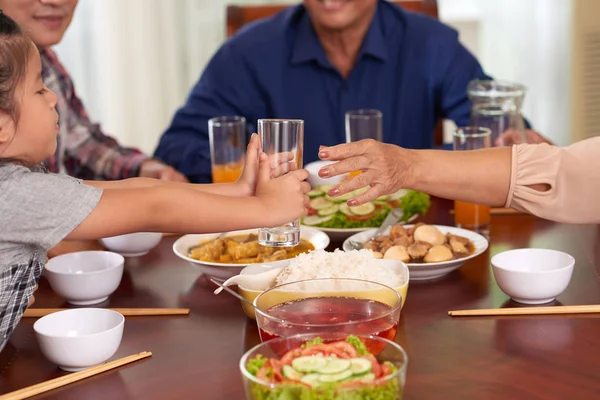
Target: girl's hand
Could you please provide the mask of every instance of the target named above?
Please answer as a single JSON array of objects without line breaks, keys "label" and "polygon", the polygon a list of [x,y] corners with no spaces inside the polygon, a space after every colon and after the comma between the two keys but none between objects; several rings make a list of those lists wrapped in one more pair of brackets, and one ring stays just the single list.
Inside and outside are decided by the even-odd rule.
[{"label": "girl's hand", "polygon": [[[236,183],[240,185],[240,192],[242,196],[252,196],[255,194],[259,171],[259,160],[262,150],[259,136],[255,132],[251,137],[247,150],[244,168],[240,177]],[[290,152],[275,154],[269,157],[269,163],[271,170],[270,174],[271,178],[275,178],[292,170],[296,169],[294,159],[294,154]]]},{"label": "girl's hand", "polygon": [[240,177],[236,183],[240,186],[240,191],[242,196],[253,196],[255,193],[259,170],[259,156],[261,149],[260,140],[257,134],[253,133],[248,144],[243,171]]},{"label": "girl's hand", "polygon": [[[309,183],[304,180],[309,176],[308,171],[301,169],[299,170],[292,167],[293,163],[289,163],[292,170],[285,175],[276,177],[279,173],[276,168],[272,168],[269,158],[266,154],[261,153],[260,158],[260,170],[255,194],[263,206],[265,217],[266,227],[272,227],[291,222],[306,214],[306,206],[309,201],[307,194],[311,188]],[[282,167],[288,163],[283,163]]]}]

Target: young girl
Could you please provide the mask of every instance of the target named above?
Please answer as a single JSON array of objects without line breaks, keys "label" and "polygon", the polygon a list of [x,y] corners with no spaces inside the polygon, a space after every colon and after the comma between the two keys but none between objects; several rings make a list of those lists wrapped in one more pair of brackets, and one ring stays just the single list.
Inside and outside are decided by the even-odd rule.
[{"label": "young girl", "polygon": [[245,167],[241,179],[234,184],[194,185],[140,178],[111,182],[84,182],[62,175],[44,173],[38,165],[55,152],[58,124],[55,95],[46,88],[42,81],[40,56],[36,48],[13,21],[0,11],[0,351],[26,308],[45,263],[47,251],[64,239],[87,240],[141,231],[200,233],[275,226],[286,223],[304,215],[309,185],[305,180],[309,174],[304,170],[295,170],[279,178],[271,168],[265,154],[261,152],[258,138],[254,134],[248,147]]}]

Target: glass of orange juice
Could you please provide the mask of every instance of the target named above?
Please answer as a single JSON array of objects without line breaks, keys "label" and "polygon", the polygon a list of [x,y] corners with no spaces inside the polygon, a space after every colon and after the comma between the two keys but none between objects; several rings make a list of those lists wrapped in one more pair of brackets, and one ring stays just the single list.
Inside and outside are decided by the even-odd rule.
[{"label": "glass of orange juice", "polygon": [[244,117],[238,116],[223,116],[213,118],[209,120],[209,136],[213,183],[220,183],[235,182],[240,176],[242,172],[245,158],[246,138],[246,121]]},{"label": "glass of orange juice", "polygon": [[[459,227],[476,231],[485,235],[489,236],[491,221],[491,208],[487,206],[459,201],[454,201],[454,214],[455,224]],[[491,129],[483,127],[470,126],[456,129],[454,133],[454,150],[459,151],[464,151],[488,148],[492,146],[491,139]]]},{"label": "glass of orange juice", "polygon": [[[368,139],[373,139],[382,142],[382,112],[375,109],[359,109],[346,112],[345,117],[346,142],[348,143]],[[361,173],[363,171],[354,171],[349,174],[349,178],[355,176]]]}]

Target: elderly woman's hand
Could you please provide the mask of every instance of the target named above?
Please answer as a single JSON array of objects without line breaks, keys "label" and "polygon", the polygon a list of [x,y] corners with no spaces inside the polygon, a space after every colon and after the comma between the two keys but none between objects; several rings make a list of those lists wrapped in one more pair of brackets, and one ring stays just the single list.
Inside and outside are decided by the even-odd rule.
[{"label": "elderly woman's hand", "polygon": [[411,155],[410,151],[394,145],[383,143],[370,139],[329,147],[320,146],[319,158],[323,160],[340,161],[322,168],[319,172],[319,176],[326,178],[361,170],[362,173],[343,182],[331,189],[328,194],[333,197],[338,196],[363,187],[370,186],[369,190],[364,193],[349,200],[348,205],[355,206],[374,200],[383,195],[393,193],[406,186],[409,181],[411,173]]}]

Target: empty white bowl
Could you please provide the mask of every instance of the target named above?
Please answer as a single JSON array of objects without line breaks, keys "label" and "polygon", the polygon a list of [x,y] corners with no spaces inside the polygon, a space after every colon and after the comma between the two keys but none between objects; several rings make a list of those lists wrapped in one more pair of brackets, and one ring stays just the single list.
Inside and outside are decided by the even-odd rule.
[{"label": "empty white bowl", "polygon": [[334,163],[330,161],[316,161],[308,164],[303,167],[309,172],[309,176],[307,179],[313,189],[321,185],[326,184],[335,184],[339,183],[343,180],[344,176],[338,176],[330,178],[321,178],[318,174],[319,170],[323,167],[327,165]]},{"label": "empty white bowl", "polygon": [[55,292],[66,299],[69,303],[77,305],[88,305],[100,303],[107,299],[118,287],[122,278],[124,266],[124,257],[116,253],[105,251],[83,251],[56,256],[47,262],[44,274]]},{"label": "empty white bowl", "polygon": [[571,279],[575,261],[573,257],[563,252],[546,249],[519,249],[507,251],[496,255],[491,259],[494,275],[497,283],[501,290],[517,302],[527,304],[542,304],[551,302],[566,289]]},{"label": "empty white bowl", "polygon": [[150,232],[140,232],[136,233],[122,235],[104,238],[100,240],[101,244],[109,250],[116,252],[126,257],[136,257],[144,255],[159,244],[162,238],[162,233]]},{"label": "empty white bowl", "polygon": [[67,371],[77,371],[103,363],[115,354],[121,342],[125,319],[123,315],[113,310],[97,308],[84,308],[62,311],[50,314],[41,318],[33,325],[41,350],[48,360]]}]

